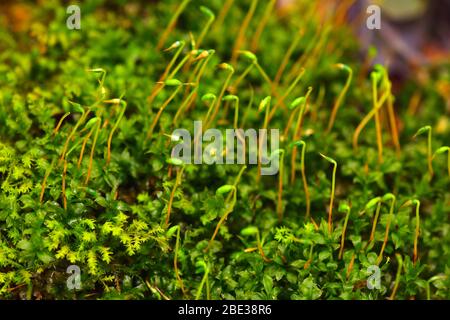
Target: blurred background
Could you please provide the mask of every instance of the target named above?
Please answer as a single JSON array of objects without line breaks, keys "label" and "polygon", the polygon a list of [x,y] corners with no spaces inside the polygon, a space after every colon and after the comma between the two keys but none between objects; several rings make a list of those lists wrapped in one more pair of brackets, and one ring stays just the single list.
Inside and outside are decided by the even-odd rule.
[{"label": "blurred background", "polygon": [[[402,80],[413,75],[418,76],[421,67],[425,66],[430,67],[450,60],[450,0],[322,0],[317,2],[317,7],[324,22],[331,16],[335,16],[337,22],[350,25],[361,43],[363,57],[373,47],[376,51],[372,63],[380,63],[390,66],[390,71],[394,79]],[[30,28],[32,14],[30,10],[30,5],[41,4],[43,0],[25,1],[1,0],[0,5],[0,14],[11,29],[16,32],[24,31]],[[370,5],[378,5],[381,10],[381,30],[369,30],[366,26],[366,20],[369,15],[366,11]],[[290,11],[295,11],[300,0],[278,0],[276,7],[278,14],[283,15]],[[128,6],[127,1],[89,1],[95,3],[103,3],[114,7],[118,5]],[[135,3],[158,2],[157,0],[149,1],[131,1]],[[61,1],[69,5],[75,3],[70,1]],[[224,0],[224,5],[228,2]]]},{"label": "blurred background", "polygon": [[[407,81],[412,81],[421,86],[428,83],[430,75],[437,72],[441,74],[436,85],[436,90],[443,96],[446,101],[450,101],[450,83],[446,79],[450,78],[448,67],[441,68],[450,64],[450,0],[322,0],[306,6],[305,1],[297,0],[277,0],[275,7],[275,11],[278,16],[283,17],[288,16],[301,18],[308,14],[304,9],[309,6],[314,6],[315,16],[322,20],[322,25],[326,26],[330,21],[335,25],[341,25],[349,27],[358,40],[360,48],[360,59],[368,71],[374,64],[379,63],[388,67],[393,84],[394,93],[398,93]],[[47,5],[53,2],[66,5],[74,4],[74,1],[46,1],[42,0],[24,1],[2,0],[0,4],[0,24],[16,33],[33,33],[33,8],[37,5]],[[157,0],[146,1],[142,0],[133,1],[117,0],[93,0],[89,1],[78,1],[86,7],[102,7],[124,13],[124,17],[140,14],[143,8],[148,8],[150,3],[162,3]],[[371,5],[378,5],[381,11],[381,30],[371,30],[366,27],[366,20],[370,15],[366,9]],[[221,1],[211,0],[201,2],[216,7],[242,4],[232,0],[225,0]],[[260,2],[258,10],[263,10],[266,4]],[[450,103],[447,103],[447,109],[450,113]],[[133,23],[133,19],[129,19],[128,24]],[[178,25],[182,26],[183,20]],[[184,27],[189,30],[189,25]],[[124,27],[128,27],[124,21]],[[417,101],[421,100],[416,96]]]}]

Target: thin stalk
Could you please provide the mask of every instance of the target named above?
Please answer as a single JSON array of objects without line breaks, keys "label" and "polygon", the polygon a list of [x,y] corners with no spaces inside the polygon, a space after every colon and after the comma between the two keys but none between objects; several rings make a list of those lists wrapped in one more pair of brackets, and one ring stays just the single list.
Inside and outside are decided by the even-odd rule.
[{"label": "thin stalk", "polygon": [[154,129],[156,126],[161,115],[164,110],[177,94],[181,87],[181,86],[182,85],[178,86],[172,94],[173,95],[169,96],[160,108],[158,112],[154,118],[152,123],[148,131],[146,136],[146,140],[150,139],[152,137]]},{"label": "thin stalk", "polygon": [[432,152],[432,127],[428,125],[419,129],[413,137],[414,138],[423,133],[426,132],[428,133],[427,150],[427,154],[428,172],[431,180],[432,176],[433,178],[434,173],[432,165],[432,161],[433,157]]},{"label": "thin stalk", "polygon": [[[246,170],[247,166],[245,165],[243,165],[240,170],[234,181],[233,186],[236,188],[238,184],[239,183],[244,171]],[[230,192],[227,197],[225,202],[229,202],[231,199],[232,195]]]},{"label": "thin stalk", "polygon": [[163,73],[156,84],[153,88],[148,98],[148,104],[151,106],[154,100],[160,91],[164,88],[165,84],[164,81],[166,78],[177,59],[183,50],[185,46],[185,42],[183,41],[176,41],[176,42],[172,44],[169,48],[165,49],[165,51],[170,51],[176,48],[177,48],[177,50],[169,63],[166,67]]},{"label": "thin stalk", "polygon": [[186,44],[185,41],[175,41],[172,45],[164,50],[166,52],[172,51],[173,49],[177,49],[175,53],[169,63],[166,67],[164,71],[159,80],[160,81],[161,81],[165,80],[175,63],[178,58],[182,52]]},{"label": "thin stalk", "polygon": [[432,283],[434,281],[442,279],[446,279],[447,276],[445,275],[438,275],[431,277],[426,283],[426,288],[427,300],[431,300],[431,296],[430,283]]},{"label": "thin stalk", "polygon": [[67,161],[68,160],[64,159],[64,164],[62,178],[62,190],[63,204],[64,210],[67,210],[67,204],[66,187],[66,181],[67,165]]},{"label": "thin stalk", "polygon": [[318,110],[323,104],[323,103],[325,96],[326,90],[324,86],[320,86],[319,90],[315,103],[314,102],[310,115],[311,113],[311,120],[314,122],[318,121],[317,120]]},{"label": "thin stalk", "polygon": [[238,127],[239,113],[239,98],[236,102],[235,107],[234,120],[233,125],[235,130],[236,129],[237,131]]},{"label": "thin stalk", "polygon": [[[199,61],[196,65],[193,71],[190,73],[188,82],[194,82],[194,78],[196,77],[203,66],[211,57],[209,52],[212,51],[212,50],[208,51],[205,52],[207,52],[207,56],[203,59],[196,59],[196,61]],[[194,60],[193,62],[195,62]],[[197,84],[198,86],[198,83]]]},{"label": "thin stalk", "polygon": [[252,87],[251,89],[251,93],[249,102],[246,108],[246,110],[243,117],[241,125],[241,128],[244,128],[245,126],[248,115],[249,112],[252,107],[254,98],[254,91]]},{"label": "thin stalk", "polygon": [[247,66],[247,67],[240,76],[236,79],[232,85],[232,86],[236,90],[242,80],[245,78],[255,65],[255,62],[252,62],[251,64]]},{"label": "thin stalk", "polygon": [[[380,119],[379,108],[377,108],[378,92],[377,88],[377,84],[378,80],[376,76],[372,76],[372,93],[373,105],[375,121],[376,132],[376,136],[378,149],[378,163],[382,163],[383,161],[383,147],[382,136]],[[390,95],[389,93],[388,97],[388,99]]]},{"label": "thin stalk", "polygon": [[278,218],[278,220],[281,224],[283,217],[282,199],[283,185],[284,165],[284,150],[280,149],[281,157],[280,155],[279,175],[278,190],[277,205],[276,209]]},{"label": "thin stalk", "polygon": [[58,132],[65,118],[66,118],[72,113],[68,112],[67,113],[63,115],[55,128],[53,132],[53,134],[55,137]]},{"label": "thin stalk", "polygon": [[392,94],[388,96],[387,103],[387,107],[390,125],[392,138],[394,146],[395,146],[397,156],[400,156],[401,151],[401,147],[400,145],[398,131],[397,127],[395,114],[393,102],[394,98],[393,98]]},{"label": "thin stalk", "polygon": [[207,7],[201,6],[200,9],[202,12],[208,16],[208,20],[197,39],[196,46],[195,44],[195,49],[198,49],[203,41],[203,40],[210,28],[215,19],[215,16],[213,12],[209,9]]},{"label": "thin stalk", "polygon": [[206,299],[209,300],[211,299],[210,294],[210,290],[209,277],[206,277]]},{"label": "thin stalk", "polygon": [[396,256],[398,264],[397,272],[395,281],[394,285],[393,290],[389,298],[390,300],[394,300],[395,298],[395,296],[399,286],[401,273],[403,265],[403,260],[400,254],[397,253]]},{"label": "thin stalk", "polygon": [[73,137],[77,131],[78,127],[83,123],[87,116],[90,112],[90,110],[87,110],[87,112],[83,112],[81,117],[80,118],[77,122],[67,138],[63,148],[59,162],[61,163],[65,157],[67,152],[68,146]]},{"label": "thin stalk", "polygon": [[44,196],[45,192],[46,184],[49,176],[53,168],[56,161],[56,159],[53,159],[51,164],[50,165],[47,169],[45,174],[44,177],[42,184],[40,196],[40,203],[43,203]]},{"label": "thin stalk", "polygon": [[303,35],[304,34],[304,30],[303,29],[299,29],[299,30],[291,43],[291,44],[286,52],[278,69],[273,82],[273,88],[271,88],[275,91],[276,90],[278,86],[284,71],[291,57],[293,52],[297,46],[299,41]]},{"label": "thin stalk", "polygon": [[415,236],[414,239],[413,263],[415,264],[418,258],[418,242],[420,231],[420,213],[419,215],[420,201],[418,200],[413,200],[413,203],[416,204],[416,212],[415,210],[416,216]]},{"label": "thin stalk", "polygon": [[448,174],[450,178],[450,147],[448,146],[443,146],[439,148],[438,148],[435,152],[432,158],[433,159],[437,156],[435,155],[441,154],[447,152],[447,164]]},{"label": "thin stalk", "polygon": [[234,65],[237,59],[238,52],[242,46],[243,43],[245,39],[245,33],[252,18],[256,9],[258,2],[258,0],[252,0],[250,7],[241,25],[232,51],[232,54],[231,61]]},{"label": "thin stalk", "polygon": [[[233,210],[235,201],[233,201],[233,205],[229,206],[222,217],[221,218],[216,226],[216,227],[212,236],[205,251],[208,251],[211,245],[215,238],[216,237],[221,225],[223,224],[226,219],[227,221],[228,216]],[[233,193],[233,198],[235,198],[235,193]]]},{"label": "thin stalk", "polygon": [[347,270],[346,274],[346,278],[348,279],[351,273],[351,272],[353,269],[355,258],[356,257],[355,253],[353,253],[349,264]]},{"label": "thin stalk", "polygon": [[[212,100],[212,101],[209,105],[208,110],[206,114],[202,120],[202,124],[203,123],[207,124],[211,113],[214,108],[217,98],[215,95],[210,93],[211,94],[205,94],[202,98],[201,100],[204,101],[208,100]],[[201,134],[200,130],[194,138],[194,146],[196,146],[198,141],[198,139],[200,139]],[[197,151],[198,150],[194,151],[197,152]]]},{"label": "thin stalk", "polygon": [[[307,220],[310,216],[310,196],[306,177],[305,170],[305,157],[306,143],[302,140],[294,142],[294,146],[302,145],[301,154],[301,160],[300,164],[302,179],[303,187],[305,195],[306,205],[306,218]],[[294,174],[293,176],[291,171],[291,184],[292,186],[294,182],[292,178],[296,176]],[[295,162],[292,166],[292,162],[290,167],[295,169]]]},{"label": "thin stalk", "polygon": [[378,256],[377,261],[377,266],[381,263],[383,256],[384,251],[387,244],[389,233],[390,225],[392,221],[396,199],[394,195],[392,194],[388,194],[383,198],[391,199],[391,204],[388,219],[387,221],[385,235],[381,250]]},{"label": "thin stalk", "polygon": [[296,112],[292,112],[289,118],[284,131],[283,134],[283,136],[286,140],[288,137],[290,127],[291,128],[293,120],[294,120],[296,114],[294,113]]},{"label": "thin stalk", "polygon": [[203,119],[203,123],[207,123],[209,120],[209,118],[214,107],[217,99],[215,95],[212,96],[212,101],[209,106],[208,109],[208,110],[204,118]]},{"label": "thin stalk", "polygon": [[305,65],[305,61],[309,58],[310,52],[314,49],[312,48],[317,48],[321,44],[322,40],[327,34],[328,30],[327,29],[323,30],[324,29],[324,25],[322,24],[316,31],[313,40],[310,41],[305,49],[304,53],[293,63],[288,74],[284,77],[287,82],[290,82],[295,76],[300,69],[301,68]]},{"label": "thin stalk", "polygon": [[[301,128],[303,120],[304,112],[307,106],[309,101],[309,97],[313,87],[309,87],[303,103],[302,102],[299,108],[293,139],[295,141],[299,140],[301,136]],[[290,181],[292,186],[295,182],[295,174],[296,176],[295,168],[295,164],[297,152],[297,147],[295,143],[294,142],[294,147],[292,151],[291,158],[291,177]],[[295,99],[293,103],[300,100]]]},{"label": "thin stalk", "polygon": [[178,255],[180,239],[180,231],[181,227],[179,226],[178,225],[177,231],[177,235],[175,248],[174,259],[174,267],[176,278],[184,296],[186,294],[186,290],[184,286],[183,282],[179,273],[178,266]]},{"label": "thin stalk", "polygon": [[363,129],[375,114],[381,107],[386,100],[390,94],[390,88],[391,84],[389,82],[387,85],[388,87],[381,98],[378,101],[376,108],[372,108],[370,112],[366,115],[357,127],[353,135],[352,142],[354,150],[357,151],[358,149],[358,139],[360,134]]},{"label": "thin stalk", "polygon": [[265,115],[264,119],[263,128],[262,134],[260,134],[258,144],[258,162],[257,177],[256,181],[259,182],[261,177],[261,171],[262,155],[261,151],[262,149],[262,145],[265,138],[265,133],[268,126],[270,110],[270,106],[271,98],[272,97],[268,96],[267,97],[263,99],[259,106],[258,111],[259,112],[265,111]]},{"label": "thin stalk", "polygon": [[265,262],[271,262],[272,260],[266,257],[265,253],[264,253],[262,244],[261,242],[259,230],[258,231],[256,235],[257,243],[258,250],[261,256]]},{"label": "thin stalk", "polygon": [[305,103],[300,106],[296,123],[294,135],[294,140],[296,140],[300,139],[301,129],[301,127],[303,120],[304,113],[308,105],[310,95],[312,91],[312,87],[308,87],[307,94],[306,92],[305,99]]},{"label": "thin stalk", "polygon": [[227,64],[223,64],[219,65],[219,69],[220,68],[228,70],[228,75],[223,85],[220,93],[216,101],[216,105],[215,105],[213,113],[210,120],[209,120],[204,129],[205,131],[212,124],[220,108],[221,103],[225,92],[234,73],[234,69],[231,65]]},{"label": "thin stalk", "polygon": [[172,123],[175,127],[177,125],[177,121],[179,117],[184,111],[185,109],[193,99],[195,93],[196,95],[198,87],[195,87],[190,93],[187,98],[186,98],[178,109],[173,119]]},{"label": "thin stalk", "polygon": [[183,1],[178,7],[174,14],[173,14],[169,23],[163,32],[161,36],[157,45],[157,50],[160,50],[164,45],[169,35],[174,28],[177,21],[179,17],[191,0],[183,0]]},{"label": "thin stalk", "polygon": [[204,286],[206,281],[208,277],[209,272],[209,268],[208,268],[205,263],[205,272],[200,284],[197,290],[196,299],[197,300],[199,300],[202,292],[203,290],[203,286]]},{"label": "thin stalk", "polygon": [[88,133],[84,139],[83,140],[82,146],[80,152],[79,158],[77,164],[77,168],[79,169],[81,165],[83,158],[85,150],[86,145],[95,128],[92,128]]},{"label": "thin stalk", "polygon": [[313,255],[314,243],[312,243],[310,248],[309,257],[304,266],[304,270],[308,269],[310,265],[311,264],[313,259]]},{"label": "thin stalk", "polygon": [[208,245],[205,250],[206,253],[208,251],[218,232],[220,228],[220,227],[228,217],[231,212],[233,212],[235,204],[237,200],[237,188],[234,186],[232,186],[233,199],[231,203],[227,207],[227,203],[225,203],[226,209],[223,215],[219,221],[211,238],[209,241]]},{"label": "thin stalk", "polygon": [[[273,82],[258,62],[256,62],[255,65],[257,69],[260,73],[264,79],[268,84],[271,88],[273,86]],[[276,94],[276,92],[272,92],[275,94]]]},{"label": "thin stalk", "polygon": [[370,244],[374,239],[376,228],[379,216],[381,209],[381,202],[378,202],[374,218],[373,222],[370,236],[368,244]]},{"label": "thin stalk", "polygon": [[332,231],[332,213],[334,200],[335,192],[335,179],[336,175],[337,163],[335,160],[320,153],[321,156],[325,159],[333,164],[332,183],[330,201],[329,207],[328,224],[328,229],[330,235]]},{"label": "thin stalk", "polygon": [[[253,67],[254,66],[255,66],[260,74],[267,83],[272,89],[273,85],[273,82],[258,62],[257,56],[253,53],[251,51],[245,50],[240,50],[236,52],[243,55],[252,62],[245,70],[241,76],[235,81],[234,85],[234,89],[236,89],[238,85],[250,71]],[[272,92],[278,99],[278,94],[272,90]]]},{"label": "thin stalk", "polygon": [[95,148],[97,141],[101,125],[101,119],[99,119],[93,142],[93,144],[91,148],[88,170],[87,175],[85,181],[85,185],[87,185],[89,181],[91,174],[92,167]]},{"label": "thin stalk", "polygon": [[208,53],[208,55],[198,72],[196,78],[195,82],[197,86],[199,83],[201,78],[205,71],[206,66],[215,52],[215,50],[209,50]]},{"label": "thin stalk", "polygon": [[[192,58],[192,56],[199,50],[193,50],[184,56],[182,60],[178,63],[174,70],[171,71],[167,78],[171,80],[186,63],[188,60]],[[202,58],[202,54],[200,54],[196,59],[200,60]],[[207,52],[208,51],[202,51],[204,56]]]},{"label": "thin stalk", "polygon": [[234,0],[226,0],[226,1],[222,7],[216,20],[213,28],[213,32],[217,32],[217,30],[219,30],[223,23],[225,18],[228,13],[234,2]]},{"label": "thin stalk", "polygon": [[184,164],[179,171],[178,169],[178,171],[176,177],[175,182],[170,195],[170,199],[169,200],[167,213],[165,222],[165,226],[167,227],[169,223],[171,212],[174,196],[177,188],[181,183],[182,175],[184,171]]},{"label": "thin stalk", "polygon": [[251,50],[255,52],[258,48],[260,38],[266,26],[271,14],[273,11],[274,5],[276,4],[277,0],[270,0],[266,7],[262,17],[259,21],[259,23],[253,38],[251,45]]},{"label": "thin stalk", "polygon": [[416,199],[412,199],[414,200],[408,200],[404,205],[403,203],[402,207],[404,206],[415,205],[415,216],[416,222],[415,231],[414,242],[413,247],[414,245],[413,254],[413,260],[414,266],[416,262],[418,257],[418,242],[420,231],[420,216],[419,212],[420,206],[420,201]]},{"label": "thin stalk", "polygon": [[432,163],[432,131],[431,126],[430,129],[428,131],[428,140],[427,151],[428,167],[428,171],[430,175],[430,177],[433,177],[434,173]]},{"label": "thin stalk", "polygon": [[274,115],[278,107],[283,103],[286,98],[292,91],[298,83],[302,77],[306,69],[302,68],[297,76],[290,86],[288,88],[284,94],[278,99],[270,114],[270,118],[272,118]]},{"label": "thin stalk", "polygon": [[339,69],[341,69],[345,70],[348,74],[348,76],[345,84],[334,104],[326,132],[328,133],[332,130],[338,110],[343,101],[346,94],[350,86],[352,79],[353,73],[352,69],[348,66],[341,63],[336,65]]},{"label": "thin stalk", "polygon": [[235,102],[234,107],[235,111],[234,113],[233,128],[236,129],[238,128],[239,110],[239,97],[234,95],[227,95],[221,100],[226,101],[233,101]]},{"label": "thin stalk", "polygon": [[366,204],[363,214],[366,210],[373,208],[376,204],[377,206],[375,214],[373,221],[371,232],[369,239],[364,248],[365,251],[369,246],[372,242],[373,242],[377,223],[381,208],[382,198],[380,197],[376,197],[372,199]]},{"label": "thin stalk", "polygon": [[269,122],[270,106],[271,97],[269,95],[269,99],[267,101],[267,106],[265,106],[265,115],[263,125],[263,129],[267,129],[268,127]]},{"label": "thin stalk", "polygon": [[345,217],[343,229],[341,236],[341,242],[339,254],[338,259],[341,260],[343,255],[344,250],[345,238],[346,231],[348,223],[349,216],[351,211],[349,207],[348,207],[346,216]]},{"label": "thin stalk", "polygon": [[104,98],[106,93],[106,91],[104,87],[104,83],[106,76],[106,70],[102,68],[96,68],[92,69],[87,69],[86,71],[88,72],[101,73],[102,75],[99,81],[99,88],[100,96],[97,96],[97,101],[94,105],[94,106],[101,102]]},{"label": "thin stalk", "polygon": [[108,138],[107,145],[107,166],[110,162],[111,158],[111,146],[113,135],[123,117],[127,107],[127,103],[121,99],[114,99],[110,100],[103,101],[106,103],[122,104],[123,107],[112,129]]},{"label": "thin stalk", "polygon": [[301,157],[301,169],[302,181],[304,189],[305,196],[306,202],[306,218],[309,218],[310,216],[310,210],[311,204],[309,190],[308,186],[305,172],[304,155],[306,146],[304,146],[302,150]]},{"label": "thin stalk", "polygon": [[156,293],[165,300],[167,300],[167,301],[171,300],[168,296],[163,293],[156,285],[154,287],[149,283],[147,279],[146,278],[145,283],[152,293]]},{"label": "thin stalk", "polygon": [[[321,56],[325,50],[324,49],[325,45],[329,43],[329,38],[332,28],[330,24],[329,24],[325,26],[325,30],[323,31],[318,43],[316,45],[315,44],[310,56],[306,55],[302,56],[303,60],[302,65],[301,63],[300,66],[304,66],[306,70],[307,69],[311,66],[312,67],[318,65],[318,62],[321,57]],[[335,50],[334,54],[339,58],[339,50]],[[332,51],[334,50],[329,50]]]},{"label": "thin stalk", "polygon": [[[195,62],[201,60],[203,61],[198,63],[197,63],[194,69],[190,74],[188,79],[188,83],[196,88],[199,86],[200,80],[210,59],[215,52],[215,50],[210,50],[206,51],[202,51],[192,62]],[[188,110],[191,105],[191,101],[194,101],[197,95],[197,92],[192,96],[191,95],[191,100],[187,102],[187,104]],[[187,87],[185,92],[183,102],[185,98],[186,100],[186,95],[188,95],[191,87]],[[194,91],[197,91],[195,88]]]}]

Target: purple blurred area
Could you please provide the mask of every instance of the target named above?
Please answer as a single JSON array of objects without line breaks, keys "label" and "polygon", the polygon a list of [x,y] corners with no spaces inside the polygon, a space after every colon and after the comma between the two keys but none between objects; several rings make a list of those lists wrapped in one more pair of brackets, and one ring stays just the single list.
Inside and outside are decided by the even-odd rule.
[{"label": "purple blurred area", "polygon": [[[442,62],[449,61],[450,43],[450,0],[431,0],[427,1],[419,0],[392,0],[378,1],[356,0],[348,12],[349,22],[353,25],[364,50],[368,50],[372,46],[377,49],[377,55],[373,62],[388,65],[392,76],[401,81],[411,76],[415,70]],[[361,15],[368,16],[367,7],[373,4],[379,4],[381,11],[381,30],[369,30],[365,23],[361,23]]]},{"label": "purple blurred area", "polygon": [[[395,83],[400,83],[404,80],[415,76],[415,72],[436,65],[450,61],[450,0],[336,0],[321,0],[320,6],[330,7],[331,11],[338,11],[339,6],[347,7],[347,22],[353,29],[360,42],[362,50],[361,55],[363,60],[372,46],[378,52],[371,63],[379,63],[389,67],[390,74]],[[381,29],[369,30],[366,25],[366,19],[371,15],[366,10],[371,4],[380,6]],[[278,8],[285,8],[303,0],[278,0]]]}]

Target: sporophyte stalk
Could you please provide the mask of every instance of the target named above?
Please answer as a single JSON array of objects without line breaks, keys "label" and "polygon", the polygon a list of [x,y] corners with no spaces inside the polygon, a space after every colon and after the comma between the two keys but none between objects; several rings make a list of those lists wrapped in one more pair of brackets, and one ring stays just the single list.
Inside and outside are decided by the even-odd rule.
[{"label": "sporophyte stalk", "polygon": [[[291,146],[296,147],[301,146],[301,150],[300,167],[302,178],[303,187],[305,195],[306,207],[306,218],[307,220],[310,216],[310,206],[311,206],[310,202],[310,197],[308,185],[305,172],[305,159],[306,143],[302,140],[301,140],[293,142]],[[296,178],[291,173],[291,185],[293,185],[295,181],[296,180],[292,180],[292,177]],[[291,169],[292,167],[295,171],[295,163],[293,166],[291,162]]]},{"label": "sporophyte stalk", "polygon": [[327,132],[330,132],[332,130],[336,117],[338,111],[340,106],[344,100],[346,94],[350,86],[352,80],[353,72],[351,68],[347,65],[340,63],[336,65],[335,66],[341,70],[345,70],[347,73],[347,79],[343,88],[339,94],[337,99],[336,100],[331,113],[327,129]]},{"label": "sporophyte stalk", "polygon": [[170,196],[168,204],[166,217],[165,222],[165,227],[169,227],[168,226],[170,219],[172,208],[172,206],[176,190],[181,183],[182,176],[185,168],[185,165],[183,161],[177,158],[171,158],[166,160],[167,163],[174,166],[181,167],[181,169],[177,170],[177,172],[175,180]]},{"label": "sporophyte stalk", "polygon": [[432,155],[432,126],[428,125],[421,128],[417,131],[413,137],[414,139],[418,136],[422,134],[427,133],[427,138],[428,136],[427,143],[427,158],[428,172],[430,179],[433,177],[434,173],[432,163],[433,156]]},{"label": "sporophyte stalk", "polygon": [[328,231],[331,236],[332,228],[332,213],[334,200],[335,192],[336,171],[337,167],[337,162],[333,159],[330,157],[326,156],[321,153],[319,153],[324,159],[333,164],[332,183],[330,201],[329,207],[328,224]]}]

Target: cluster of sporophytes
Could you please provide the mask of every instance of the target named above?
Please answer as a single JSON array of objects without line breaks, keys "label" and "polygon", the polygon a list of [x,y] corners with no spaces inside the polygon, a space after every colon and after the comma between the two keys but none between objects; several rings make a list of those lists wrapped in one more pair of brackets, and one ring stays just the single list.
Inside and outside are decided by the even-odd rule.
[{"label": "cluster of sporophytes", "polygon": [[[12,32],[6,20],[0,21],[0,298],[53,299],[446,299],[450,298],[450,184],[448,103],[449,65],[435,66],[425,78],[404,84],[402,90],[394,93],[388,69],[379,65],[369,69],[370,58],[358,63],[358,47],[349,29],[342,24],[344,8],[321,12],[316,1],[299,1],[288,11],[275,7],[276,1],[118,1],[90,1],[81,5],[81,30],[66,29],[67,15],[62,1],[40,1],[41,7],[26,3],[22,31]],[[195,120],[201,120],[205,128],[276,128],[280,130],[280,149],[271,151],[280,158],[279,174],[273,176],[259,175],[259,165],[228,165],[186,164],[171,156],[174,128],[192,129]],[[78,265],[81,271],[81,289],[75,290],[67,288],[67,266]],[[379,267],[379,285],[366,286]],[[227,149],[211,151],[211,156],[228,153]]]}]

